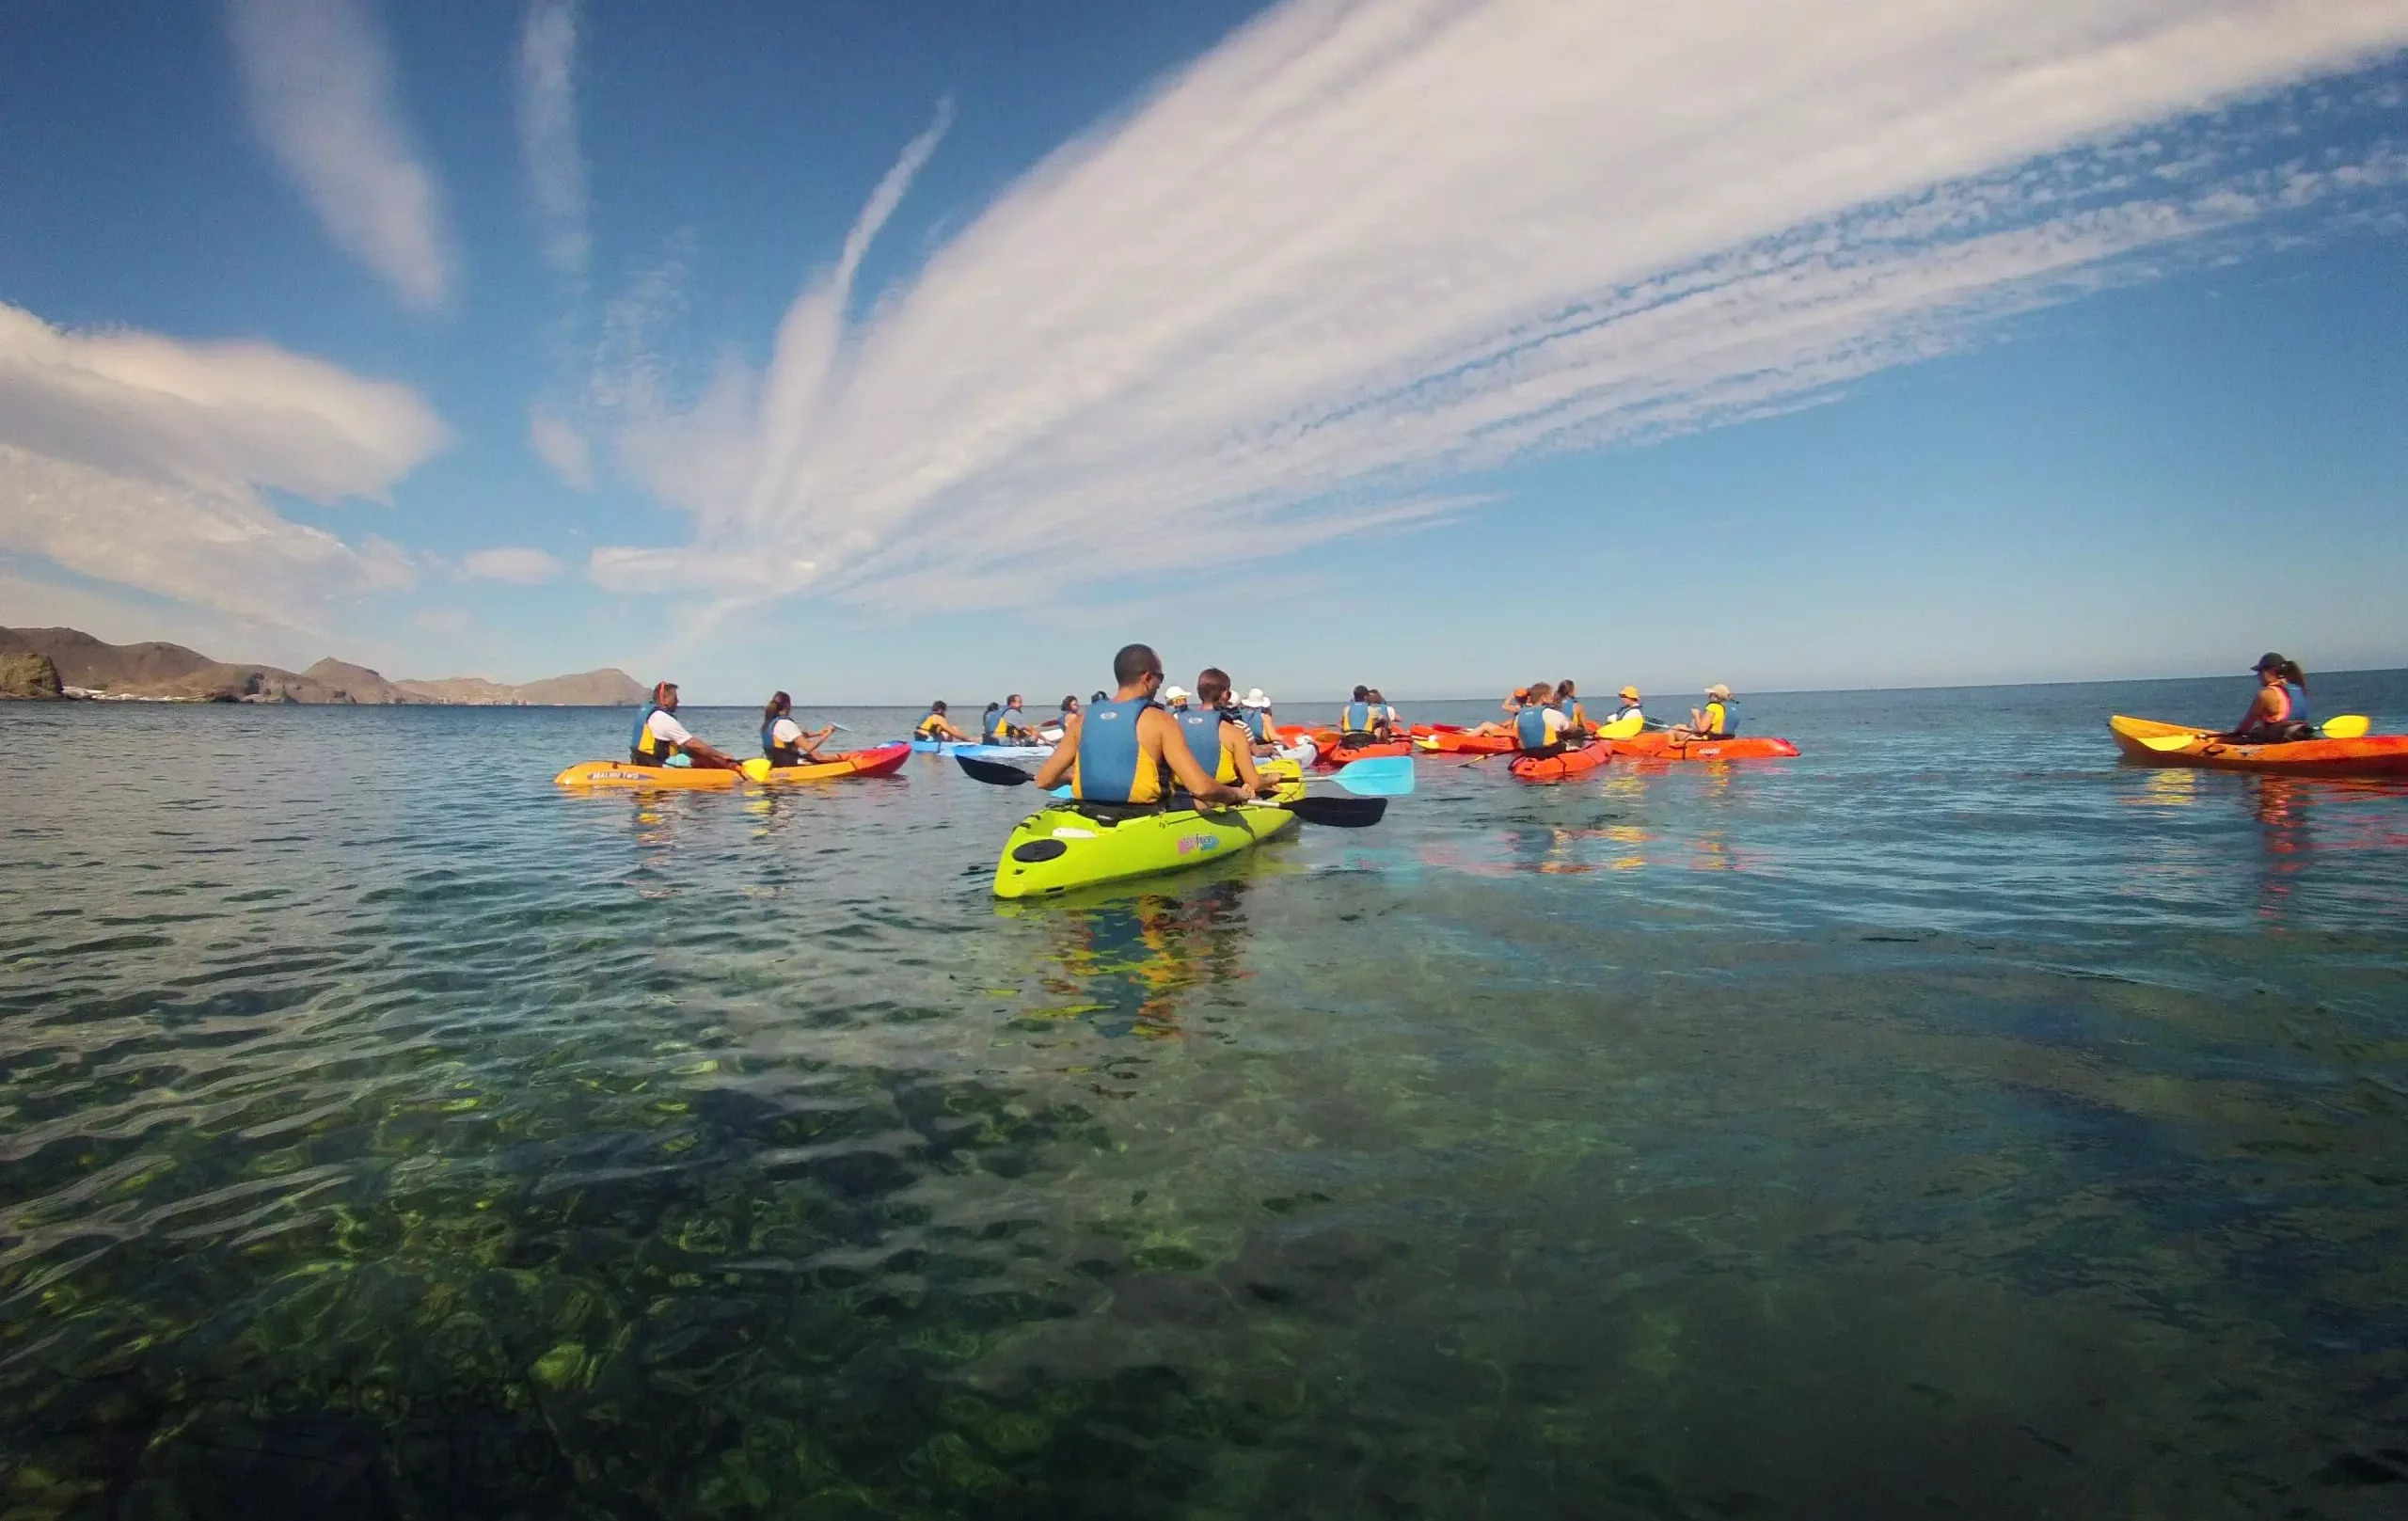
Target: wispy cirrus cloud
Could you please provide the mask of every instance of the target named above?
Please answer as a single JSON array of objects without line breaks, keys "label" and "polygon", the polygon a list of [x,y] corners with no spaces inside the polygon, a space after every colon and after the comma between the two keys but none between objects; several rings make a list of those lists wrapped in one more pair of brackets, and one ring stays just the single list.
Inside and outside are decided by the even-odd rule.
[{"label": "wispy cirrus cloud", "polygon": [[391,53],[365,0],[229,0],[228,24],[251,123],[278,164],[306,198],[329,237],[422,309],[439,308],[449,297],[454,261],[445,234],[436,177],[420,161],[399,108]]},{"label": "wispy cirrus cloud", "polygon": [[2133,258],[2391,192],[2401,160],[2381,140],[2344,159],[2296,148],[2285,102],[2326,103],[2298,84],[2375,65],[2408,43],[2408,0],[1970,0],[1941,8],[1761,0],[1700,7],[1517,0],[1292,0],[1246,27],[1113,122],[1057,151],[940,246],[914,278],[848,323],[854,270],[936,136],[915,143],[873,197],[835,268],[799,296],[763,372],[723,366],[698,394],[669,406],[656,384],[620,385],[622,460],[695,526],[688,547],[596,550],[594,570],[759,598],[805,576],[834,595],[871,600],[908,578],[921,594],[1007,602],[1020,585],[1149,561],[1172,531],[1192,566],[1247,558],[1426,516],[1431,482],[1501,463],[1804,405],[1858,375],[1961,347],[2002,316],[2143,274]]},{"label": "wispy cirrus cloud", "polygon": [[412,585],[417,568],[406,553],[371,533],[356,543],[280,515],[261,495],[270,488],[328,503],[348,498],[383,500],[391,486],[449,440],[444,424],[414,391],[259,342],[195,343],[138,331],[80,333],[58,329],[25,310],[0,303],[0,551],[36,557],[81,576],[152,593],[215,612],[293,627],[315,626],[337,600]]},{"label": "wispy cirrus cloud", "polygon": [[526,11],[515,60],[516,119],[522,164],[544,234],[547,258],[562,276],[582,279],[589,256],[587,173],[578,131],[575,82],[580,12],[575,0],[531,0]]}]

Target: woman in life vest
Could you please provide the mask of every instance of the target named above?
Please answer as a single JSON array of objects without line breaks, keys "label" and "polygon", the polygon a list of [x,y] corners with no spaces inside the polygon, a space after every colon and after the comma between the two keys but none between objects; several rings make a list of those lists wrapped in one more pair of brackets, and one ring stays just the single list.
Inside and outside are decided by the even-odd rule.
[{"label": "woman in life vest", "polygon": [[1556,685],[1554,705],[1563,715],[1576,740],[1585,740],[1592,732],[1586,716],[1584,706],[1577,697],[1574,679],[1566,678]]},{"label": "woman in life vest", "polygon": [[1736,705],[1727,685],[1718,683],[1705,689],[1706,705],[1703,709],[1693,709],[1689,724],[1673,726],[1671,736],[1676,741],[1728,738],[1737,735]]},{"label": "woman in life vest", "polygon": [[1246,730],[1256,755],[1275,754],[1281,749],[1271,701],[1260,688],[1249,689],[1241,705],[1241,722]]},{"label": "woman in life vest", "polygon": [[1542,682],[1528,689],[1529,703],[1514,719],[1513,728],[1519,754],[1545,757],[1561,753],[1571,726],[1566,715],[1553,705],[1554,691],[1548,684]]},{"label": "woman in life vest", "polygon": [[947,717],[947,704],[941,700],[932,703],[930,710],[915,727],[913,738],[925,741],[973,742],[973,737],[953,726]]},{"label": "woman in life vest", "polygon": [[646,706],[642,710],[630,736],[629,758],[632,765],[650,767],[684,765],[705,768],[739,769],[740,762],[692,736],[674,716],[678,704],[678,689],[675,683],[662,682],[657,685]]},{"label": "woman in life vest", "polygon": [[2297,662],[2269,651],[2253,667],[2260,684],[2242,722],[2225,738],[2241,743],[2283,743],[2317,737],[2317,730],[2308,709],[2306,675]]},{"label": "woman in life vest", "polygon": [[1238,709],[1230,705],[1230,681],[1227,673],[1214,666],[1200,672],[1191,706],[1174,712],[1190,754],[1215,782],[1266,797],[1276,791],[1275,784],[1266,783],[1252,763],[1252,740]]},{"label": "woman in life vest", "polygon": [[803,732],[793,719],[790,694],[782,690],[775,692],[764,707],[760,737],[763,753],[772,768],[819,763],[817,747],[835,732],[832,723],[816,732]]}]

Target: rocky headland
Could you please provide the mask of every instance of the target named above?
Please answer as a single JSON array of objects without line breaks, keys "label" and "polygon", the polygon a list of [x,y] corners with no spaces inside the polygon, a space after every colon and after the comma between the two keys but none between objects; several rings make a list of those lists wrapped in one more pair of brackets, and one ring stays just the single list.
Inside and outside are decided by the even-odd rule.
[{"label": "rocky headland", "polygon": [[71,628],[0,628],[0,698],[81,697],[112,700],[320,704],[499,705],[631,705],[644,697],[645,689],[624,671],[610,668],[515,685],[470,676],[426,680],[391,680],[371,669],[326,658],[297,673],[270,666],[221,661],[181,645],[154,642],[116,645]]}]

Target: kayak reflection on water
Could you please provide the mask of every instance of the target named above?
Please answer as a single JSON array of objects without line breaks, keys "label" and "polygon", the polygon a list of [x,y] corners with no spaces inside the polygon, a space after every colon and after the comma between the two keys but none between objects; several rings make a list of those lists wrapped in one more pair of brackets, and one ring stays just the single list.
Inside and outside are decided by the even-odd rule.
[{"label": "kayak reflection on water", "polygon": [[1180,1017],[1180,1006],[1195,990],[1234,981],[1242,973],[1246,880],[1234,876],[1182,895],[1149,893],[1086,906],[1050,906],[1042,911],[1053,969],[1040,979],[1048,992],[1070,1001],[1090,1016],[1091,1027],[1109,1038],[1168,1038],[1189,1034]]}]

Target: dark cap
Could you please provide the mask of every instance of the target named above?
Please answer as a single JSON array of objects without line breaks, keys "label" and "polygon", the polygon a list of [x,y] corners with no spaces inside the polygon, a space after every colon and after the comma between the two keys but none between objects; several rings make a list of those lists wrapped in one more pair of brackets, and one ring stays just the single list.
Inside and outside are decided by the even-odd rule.
[{"label": "dark cap", "polygon": [[2269,652],[2260,657],[2251,669],[2256,672],[2280,669],[2288,663],[2283,656],[2273,652]]}]

